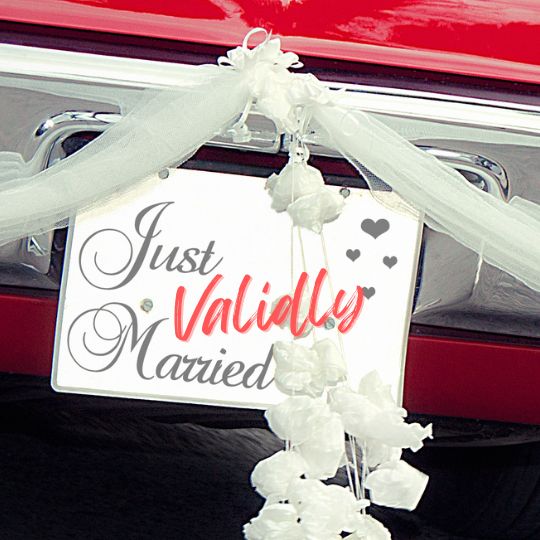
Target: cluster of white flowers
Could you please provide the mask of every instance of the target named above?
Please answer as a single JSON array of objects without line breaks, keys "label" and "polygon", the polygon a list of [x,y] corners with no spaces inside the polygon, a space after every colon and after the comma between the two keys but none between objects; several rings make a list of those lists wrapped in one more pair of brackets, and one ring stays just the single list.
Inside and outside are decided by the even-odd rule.
[{"label": "cluster of white flowers", "polygon": [[[272,39],[263,29],[254,29],[247,34],[242,46],[237,47],[227,52],[227,56],[219,57],[218,62],[219,66],[232,68],[244,75],[252,100],[256,103],[258,111],[273,120],[279,132],[293,134],[298,132],[299,127],[298,108],[305,110],[315,105],[328,103],[331,95],[327,88],[320,83],[316,77],[311,74],[304,74],[291,77],[290,68],[299,68],[303,65],[296,54],[282,51],[280,39]],[[262,33],[266,36],[264,41],[256,47],[250,49],[248,45],[249,39],[258,33]]]},{"label": "cluster of white flowers", "polygon": [[[249,37],[259,32],[255,30],[247,35],[242,46],[229,51],[226,57],[219,58],[218,65],[230,67],[245,74],[250,96],[260,112],[274,121],[278,131],[297,136],[301,134],[309,117],[310,108],[318,104],[327,104],[330,100],[330,92],[313,75],[309,74],[292,77],[288,69],[302,66],[296,53],[282,53],[280,39],[270,39],[268,35],[263,43],[251,50],[248,46]],[[292,155],[290,161],[279,174],[273,174],[269,179],[266,186],[272,197],[272,207],[279,212],[287,211],[294,224],[320,233],[323,225],[337,218],[343,209],[343,198],[325,185],[320,171],[306,164],[308,156],[300,156]],[[251,101],[241,118],[230,130],[236,140],[249,140],[250,134],[245,122],[251,105]]]},{"label": "cluster of white flowers", "polygon": [[285,394],[290,395],[304,394],[310,396],[321,396],[326,387],[345,380],[347,375],[347,367],[344,359],[333,341],[329,339],[325,339],[316,342],[310,349],[295,342],[288,343],[281,341],[276,342],[273,347],[273,354],[275,362],[275,370],[274,381],[278,389]]},{"label": "cluster of white flowers", "polygon": [[[359,500],[346,488],[336,485],[327,485],[317,479],[301,479],[297,478],[289,482],[283,496],[288,502],[276,503],[268,502],[257,517],[244,528],[248,540],[292,540],[317,539],[340,540],[342,531],[353,533],[366,528],[366,521],[371,519],[360,511],[370,504],[368,500]],[[388,534],[379,538],[390,538]],[[381,532],[386,530],[381,526]],[[356,537],[352,534],[351,539]]]},{"label": "cluster of white flowers", "polygon": [[[328,378],[323,390],[314,392],[309,379],[305,388],[294,384],[295,394],[267,410],[266,416],[270,429],[290,446],[287,450],[281,451],[260,462],[253,471],[252,482],[255,488],[267,501],[260,514],[244,528],[247,540],[269,540],[273,538],[327,540],[339,538],[342,532],[353,533],[347,538],[375,540],[391,538],[388,531],[373,518],[361,511],[372,502],[380,505],[411,510],[415,508],[427,485],[428,477],[401,460],[401,449],[417,450],[422,447],[424,438],[431,437],[431,426],[423,427],[416,423],[409,424],[404,421],[406,411],[397,406],[391,396],[389,386],[383,384],[377,372],[373,371],[364,377],[356,391],[341,382],[345,377],[345,364],[342,360],[332,363],[339,366],[338,370],[330,369],[337,376]],[[296,344],[277,343],[275,356],[277,371],[285,349],[288,363],[292,366],[297,360],[304,378],[311,367],[311,378],[324,379],[324,350],[330,351],[330,357],[338,355],[337,347],[329,340],[322,340],[309,349]],[[364,498],[349,488],[325,484],[321,481],[334,477],[341,466],[352,466],[346,451],[346,435],[354,438],[365,453],[362,457],[367,473],[363,487],[369,491],[369,498]],[[287,393],[294,393],[289,385]]]},{"label": "cluster of white flowers", "polygon": [[[376,371],[366,374],[355,390],[347,384],[347,364],[340,350],[331,339],[318,340],[314,337],[314,344],[309,348],[297,340],[276,342],[273,346],[275,369],[274,381],[278,389],[288,396],[283,402],[269,408],[265,415],[271,430],[286,443],[286,449],[260,462],[253,471],[252,483],[259,494],[266,498],[266,503],[256,518],[246,525],[244,531],[247,540],[340,540],[345,533],[350,540],[390,540],[390,533],[382,524],[367,514],[365,509],[372,502],[380,505],[411,510],[415,508],[427,485],[428,477],[401,460],[402,449],[417,450],[423,446],[423,440],[432,434],[431,427],[405,423],[406,411],[395,404],[389,385],[384,385]],[[273,207],[278,213],[287,210],[295,225],[320,233],[324,224],[338,217],[343,207],[343,199],[325,186],[320,172],[306,163],[306,152],[292,149],[290,161],[279,174],[271,176],[267,184]],[[323,482],[336,476],[338,469],[345,466],[348,470],[351,486],[328,485]],[[300,339],[315,331],[309,324]],[[309,307],[303,299],[299,310],[307,313]],[[282,326],[290,326],[290,320],[285,320]],[[356,452],[357,445],[361,450],[360,456]],[[357,470],[359,461],[362,474]],[[353,482],[351,470],[356,474]]]},{"label": "cluster of white flowers", "polygon": [[[270,429],[285,442],[285,449],[258,463],[252,474],[252,484],[266,502],[258,516],[244,526],[246,540],[389,540],[391,534],[382,524],[365,512],[370,503],[411,510],[415,508],[427,484],[427,476],[401,460],[402,449],[417,450],[422,447],[424,438],[431,437],[431,427],[405,423],[406,411],[395,403],[388,385],[384,385],[376,371],[366,375],[355,390],[347,384],[347,366],[341,350],[329,339],[317,340],[314,336],[314,344],[309,348],[296,341],[274,343],[275,383],[278,389],[288,396],[284,401],[267,409],[266,416]],[[312,76],[291,76],[288,68],[301,66],[296,55],[281,52],[280,40],[267,38],[258,46],[249,50],[247,39],[257,31],[249,33],[243,45],[229,52],[219,63],[244,73],[251,97],[241,118],[231,129],[238,138],[250,136],[245,121],[252,103],[256,103],[258,110],[273,120],[280,131],[287,133],[292,139],[289,162],[283,169],[269,178],[266,185],[275,211],[288,213],[294,225],[320,234],[324,225],[336,219],[343,210],[344,200],[339,194],[326,186],[319,170],[307,164],[309,156],[304,137],[313,107],[330,102],[330,93]],[[335,477],[340,467],[347,467],[350,486],[344,487],[323,482]],[[309,323],[299,339],[304,338],[315,330]],[[307,313],[309,307],[303,298],[299,311]],[[290,319],[281,326],[290,326]]]}]

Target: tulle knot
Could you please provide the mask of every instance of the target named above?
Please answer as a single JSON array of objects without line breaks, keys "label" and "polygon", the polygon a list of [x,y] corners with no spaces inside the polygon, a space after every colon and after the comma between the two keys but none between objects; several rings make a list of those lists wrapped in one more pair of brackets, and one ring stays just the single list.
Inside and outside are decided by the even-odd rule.
[{"label": "tulle knot", "polygon": [[[279,132],[301,134],[307,121],[306,110],[310,105],[325,104],[330,101],[330,91],[312,75],[298,75],[293,77],[289,70],[299,68],[303,66],[296,54],[282,51],[280,38],[272,38],[264,29],[258,28],[248,33],[241,46],[237,47],[218,59],[219,66],[233,69],[244,74],[252,98],[238,121],[230,131],[236,140],[249,140],[250,134],[245,122],[254,100],[259,111],[274,121]],[[254,34],[264,33],[264,40],[257,46],[249,48],[249,40]]]},{"label": "tulle knot", "polygon": [[[277,69],[301,68],[303,65],[296,54],[291,52],[283,52],[281,49],[281,40],[278,38],[271,38],[271,34],[262,28],[256,28],[247,33],[243,41],[242,45],[228,51],[226,55],[218,58],[218,65],[232,68],[239,71],[246,71],[258,65],[266,64]],[[249,47],[249,39],[256,34],[264,34],[264,39],[260,44],[252,48]]]}]

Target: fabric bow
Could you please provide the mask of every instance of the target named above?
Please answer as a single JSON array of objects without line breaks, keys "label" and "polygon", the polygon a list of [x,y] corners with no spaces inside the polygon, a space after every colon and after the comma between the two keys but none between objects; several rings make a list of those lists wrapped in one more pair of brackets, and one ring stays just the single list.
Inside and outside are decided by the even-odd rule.
[{"label": "fabric bow", "polygon": [[[307,124],[309,115],[305,109],[311,105],[329,103],[331,93],[312,74],[292,76],[288,69],[300,69],[303,65],[295,53],[282,51],[280,38],[273,38],[265,29],[257,28],[247,34],[242,45],[231,50],[217,60],[219,66],[236,70],[245,74],[252,101],[248,103],[240,118],[231,130],[234,136],[245,139],[249,136],[245,123],[254,100],[259,111],[274,121],[279,132],[301,134]],[[249,48],[249,40],[253,35],[264,33],[264,40],[253,48]]]}]

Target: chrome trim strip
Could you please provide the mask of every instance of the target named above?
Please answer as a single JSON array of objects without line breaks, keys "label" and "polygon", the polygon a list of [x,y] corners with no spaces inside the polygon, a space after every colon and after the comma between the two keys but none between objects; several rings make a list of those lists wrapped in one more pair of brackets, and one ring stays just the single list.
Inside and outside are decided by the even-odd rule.
[{"label": "chrome trim strip", "polygon": [[[189,82],[196,68],[191,65],[107,56],[5,44],[0,44],[0,73],[56,80],[90,82],[94,84],[135,87],[139,89],[178,85]],[[370,112],[441,121],[465,123],[469,126],[518,130],[524,133],[536,134],[540,132],[540,107],[508,102],[502,102],[443,94],[359,85],[326,83],[331,88],[343,90],[342,100],[345,105],[357,107]],[[493,115],[495,107],[498,115]]]}]

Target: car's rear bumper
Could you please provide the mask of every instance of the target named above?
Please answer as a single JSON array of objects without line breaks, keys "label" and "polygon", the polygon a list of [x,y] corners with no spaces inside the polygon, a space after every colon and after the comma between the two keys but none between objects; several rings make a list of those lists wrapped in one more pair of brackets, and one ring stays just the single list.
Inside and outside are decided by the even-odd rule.
[{"label": "car's rear bumper", "polygon": [[[534,345],[512,344],[512,337],[503,341],[501,337],[480,341],[478,335],[473,339],[456,338],[425,335],[427,328],[413,325],[409,338],[404,387],[404,406],[412,413],[523,423],[540,424],[540,396],[535,381],[540,380],[540,348]],[[0,372],[50,377],[57,307],[57,300],[54,294],[28,296],[18,293],[0,294]]]}]

